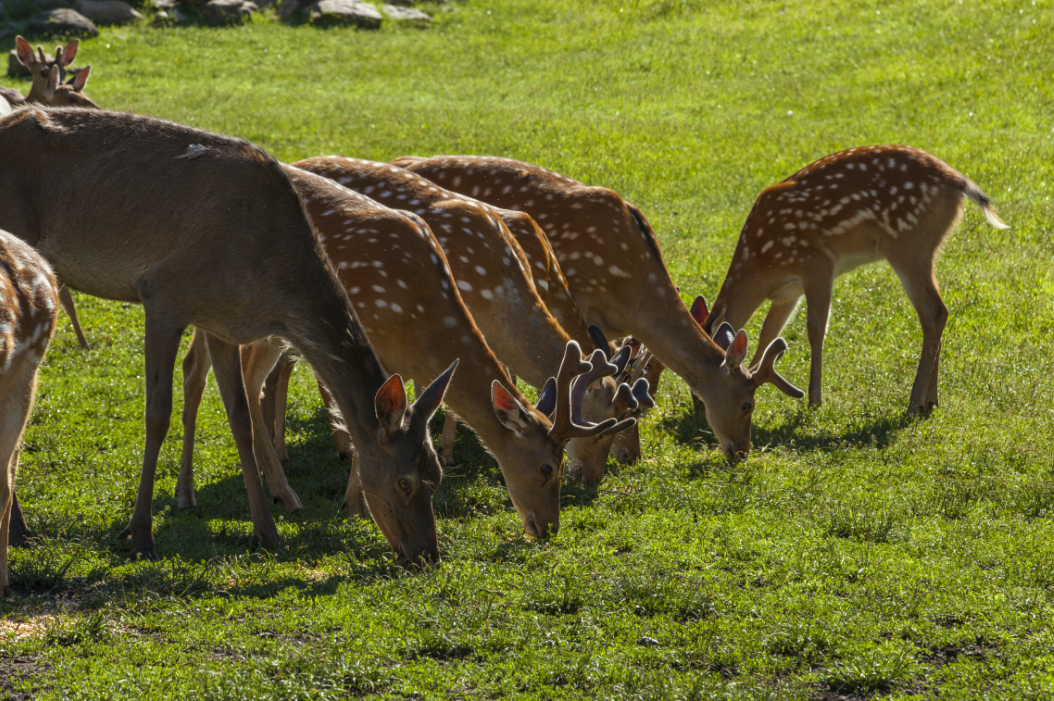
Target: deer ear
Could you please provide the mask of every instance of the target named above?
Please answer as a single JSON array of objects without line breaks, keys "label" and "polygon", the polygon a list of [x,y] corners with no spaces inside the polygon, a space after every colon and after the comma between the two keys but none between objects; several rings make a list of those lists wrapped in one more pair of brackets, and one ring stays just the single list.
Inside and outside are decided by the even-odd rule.
[{"label": "deer ear", "polygon": [[525,434],[529,425],[526,419],[527,411],[502,385],[498,380],[492,382],[492,401],[494,410],[500,422],[507,428],[521,437]]},{"label": "deer ear", "polygon": [[736,336],[730,324],[723,322],[714,334],[713,339],[720,348],[727,351]]},{"label": "deer ear", "polygon": [[442,402],[459,360],[456,359],[452,364],[423,391],[414,403],[414,416],[427,422],[437,410]]},{"label": "deer ear", "polygon": [[597,348],[603,351],[606,359],[610,360],[611,355],[609,343],[601,330],[595,324],[590,324],[588,327],[588,332],[590,336]]},{"label": "deer ear", "polygon": [[375,400],[375,411],[381,427],[389,434],[393,434],[401,428],[407,408],[407,399],[401,375],[395,374],[390,377],[378,391]]},{"label": "deer ear", "polygon": [[550,377],[546,382],[539,394],[535,405],[535,409],[546,416],[551,416],[556,407],[557,395],[555,378]]},{"label": "deer ear", "polygon": [[709,316],[709,313],[705,299],[702,295],[698,295],[691,306],[690,314],[701,327],[705,323]]},{"label": "deer ear", "polygon": [[628,364],[632,353],[632,348],[627,345],[620,347],[615,354],[608,359],[610,363],[617,367],[617,372],[615,373],[615,377],[619,377],[625,372],[627,364]]},{"label": "deer ear", "polygon": [[32,48],[22,36],[16,36],[16,55],[19,61],[26,67],[31,69],[37,62]]},{"label": "deer ear", "polygon": [[69,83],[75,92],[81,92],[85,86],[91,71],[91,65],[88,65],[77,73]]},{"label": "deer ear", "polygon": [[727,371],[740,366],[746,357],[748,342],[747,334],[741,329],[736,335],[726,351],[725,356],[724,368]]},{"label": "deer ear", "polygon": [[45,99],[49,101],[53,99],[60,82],[60,73],[57,67],[53,67],[50,71],[48,79],[44,89],[44,93]]},{"label": "deer ear", "polygon": [[74,38],[62,51],[60,61],[60,65],[64,67],[69,66],[73,61],[77,53],[79,45],[79,41]]}]

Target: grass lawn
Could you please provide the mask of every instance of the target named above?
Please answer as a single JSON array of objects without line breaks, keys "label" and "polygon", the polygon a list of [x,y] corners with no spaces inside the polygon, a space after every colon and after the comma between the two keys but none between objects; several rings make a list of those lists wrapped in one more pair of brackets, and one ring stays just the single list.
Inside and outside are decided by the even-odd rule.
[{"label": "grass lawn", "polygon": [[[937,267],[950,318],[945,334],[940,408],[929,421],[903,418],[922,340],[917,319],[894,274],[884,265],[859,270],[838,282],[826,347],[825,406],[814,411],[768,387],[759,392],[751,459],[733,467],[723,462],[682,381],[670,379],[643,427],[645,459],[593,488],[564,484],[562,531],[548,543],[524,538],[494,462],[462,427],[457,452],[462,466],[447,473],[436,498],[443,566],[414,576],[392,563],[373,523],[348,523],[339,507],[349,467],[336,456],[310,372],[299,368],[291,392],[289,478],[307,508],[296,516],[275,512],[285,551],[249,554],[249,508],[218,393],[210,388],[198,423],[198,511],[179,512],[173,495],[181,440],[179,399],[159,465],[154,514],[159,562],[133,563],[117,535],[131,516],[143,445],[142,313],[140,307],[77,297],[93,351],[81,353],[65,320],[42,369],[37,407],[25,440],[19,488],[35,541],[10,555],[14,595],[0,602],[0,697],[19,699],[332,699],[365,696],[393,699],[1054,698],[1054,241],[1054,10],[1048,1],[728,2],[673,0],[468,0],[426,29],[322,30],[257,21],[237,29],[117,27],[84,44],[78,62],[94,66],[88,92],[100,105],[159,116],[255,141],[285,161],[336,153],[383,160],[406,154],[473,153],[518,157],[620,192],[649,215],[684,299],[716,294],[741,225],[759,191],[828,152],[873,143],[907,143],[935,154],[979,183],[1011,229],[997,232],[971,204]],[[809,377],[804,313],[789,325],[782,372],[803,388]]]}]

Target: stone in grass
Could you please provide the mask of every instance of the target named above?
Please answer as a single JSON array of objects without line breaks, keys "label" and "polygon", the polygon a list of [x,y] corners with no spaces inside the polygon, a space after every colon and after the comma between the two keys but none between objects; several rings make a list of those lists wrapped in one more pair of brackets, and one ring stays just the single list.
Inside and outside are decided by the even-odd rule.
[{"label": "stone in grass", "polygon": [[95,37],[99,35],[99,31],[93,22],[74,10],[65,8],[60,8],[36,14],[26,26],[25,30],[27,34],[53,36],[82,36]]},{"label": "stone in grass", "polygon": [[298,0],[282,0],[277,9],[279,17],[282,21],[288,22],[303,6]]},{"label": "stone in grass", "polygon": [[201,7],[202,17],[210,25],[224,25],[237,24],[247,20],[251,17],[252,13],[258,11],[258,7],[255,3],[244,0],[211,0]]},{"label": "stone in grass", "polygon": [[111,25],[125,24],[142,18],[142,15],[127,3],[120,0],[78,0],[73,7],[76,11],[98,24]]},{"label": "stone in grass", "polygon": [[384,13],[393,20],[407,22],[428,23],[432,20],[431,16],[424,12],[413,8],[402,7],[389,3],[383,6]]},{"label": "stone in grass", "polygon": [[313,23],[324,26],[333,25],[351,25],[371,29],[380,28],[383,18],[374,5],[356,0],[320,0],[311,5],[311,19]]},{"label": "stone in grass", "polygon": [[30,70],[24,66],[18,58],[17,53],[15,49],[11,49],[9,56],[8,75],[14,77],[27,76],[31,76]]}]

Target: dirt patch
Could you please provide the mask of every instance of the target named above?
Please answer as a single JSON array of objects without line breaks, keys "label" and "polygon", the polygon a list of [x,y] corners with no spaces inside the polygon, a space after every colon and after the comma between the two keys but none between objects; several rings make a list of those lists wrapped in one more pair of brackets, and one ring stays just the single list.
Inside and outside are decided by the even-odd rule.
[{"label": "dirt patch", "polygon": [[995,646],[985,644],[983,642],[976,644],[968,644],[959,646],[951,645],[934,647],[918,655],[919,661],[939,668],[955,662],[960,658],[984,659],[995,650]]},{"label": "dirt patch", "polygon": [[0,657],[0,701],[29,701],[35,698],[34,694],[30,692],[19,691],[16,687],[23,681],[39,678],[44,672],[44,667],[37,662],[38,655],[16,655],[12,657]]}]

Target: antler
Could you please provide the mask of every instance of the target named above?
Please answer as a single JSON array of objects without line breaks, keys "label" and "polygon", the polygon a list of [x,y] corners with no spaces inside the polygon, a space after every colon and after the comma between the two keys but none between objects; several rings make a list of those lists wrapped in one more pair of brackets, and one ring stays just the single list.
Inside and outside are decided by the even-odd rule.
[{"label": "antler", "polygon": [[782,337],[778,337],[770,343],[760,361],[755,367],[750,369],[751,376],[755,385],[759,387],[766,382],[770,383],[789,396],[797,399],[806,396],[803,391],[793,386],[774,369],[775,361],[788,349],[788,344]]},{"label": "antler", "polygon": [[552,418],[553,425],[548,434],[551,440],[559,444],[571,439],[595,436],[626,428],[632,425],[633,420],[619,421],[611,417],[598,424],[594,424],[584,421],[581,416],[581,404],[586,389],[594,380],[614,374],[619,369],[605,360],[603,351],[598,350],[593,353],[590,362],[583,362],[580,346],[573,339],[567,345],[556,380],[556,391],[557,399],[555,411]]}]

